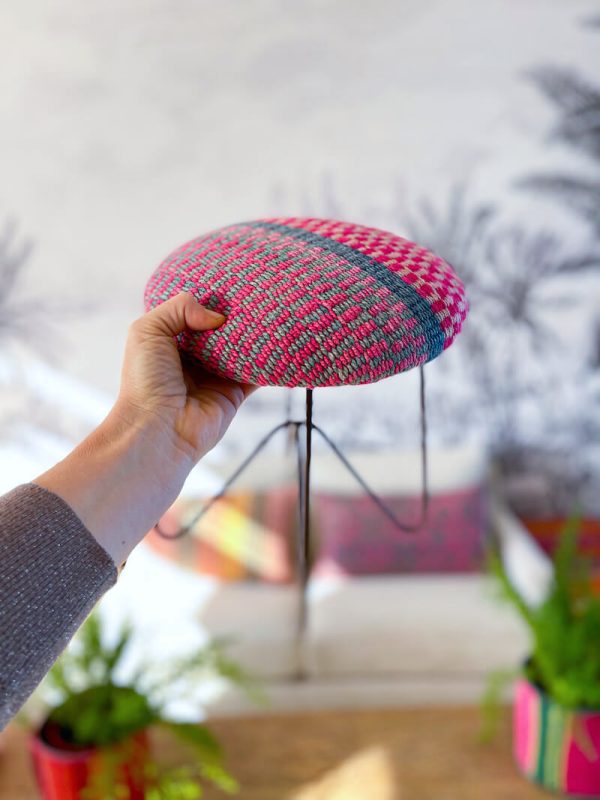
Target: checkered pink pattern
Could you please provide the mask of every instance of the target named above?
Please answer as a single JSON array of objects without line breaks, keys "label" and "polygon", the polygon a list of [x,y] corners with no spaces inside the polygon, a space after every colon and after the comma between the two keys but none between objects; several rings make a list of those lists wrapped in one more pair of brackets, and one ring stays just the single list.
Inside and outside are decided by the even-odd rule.
[{"label": "checkered pink pattern", "polygon": [[372,258],[400,276],[407,283],[413,286],[418,293],[427,300],[438,317],[445,334],[444,348],[448,347],[459,332],[467,312],[467,304],[463,285],[456,274],[442,259],[423,247],[411,241],[386,231],[339,221],[316,219],[288,219],[272,220],[311,231],[320,235],[342,243]]}]

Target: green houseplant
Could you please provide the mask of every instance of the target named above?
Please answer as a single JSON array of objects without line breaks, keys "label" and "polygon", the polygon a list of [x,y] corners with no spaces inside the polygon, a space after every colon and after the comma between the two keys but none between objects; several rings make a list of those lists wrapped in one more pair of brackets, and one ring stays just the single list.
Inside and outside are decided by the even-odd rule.
[{"label": "green houseplant", "polygon": [[[499,555],[492,556],[492,567],[503,593],[527,625],[531,640],[531,654],[519,670],[513,709],[513,742],[515,759],[521,771],[531,779],[549,788],[577,797],[600,797],[600,597],[595,594],[590,574],[591,562],[578,551],[579,520],[571,519],[563,530],[553,559],[554,573],[551,587],[543,601],[534,607],[526,603],[513,585]],[[495,676],[492,680],[492,694],[496,694],[502,682]]]},{"label": "green houseplant", "polygon": [[[189,691],[190,682],[211,676],[218,676],[242,686],[252,693],[257,691],[252,682],[226,654],[225,642],[215,640],[187,657],[158,663],[140,665],[127,680],[119,679],[120,668],[129,652],[134,630],[128,623],[123,626],[116,640],[108,646],[98,612],[94,612],[83,625],[69,649],[56,662],[39,690],[49,708],[42,725],[31,737],[30,746],[37,778],[44,800],[121,800],[191,800],[202,796],[202,784],[207,781],[227,793],[235,793],[238,784],[224,767],[220,745],[205,725],[172,720],[165,710],[166,703]],[[162,768],[152,756],[146,731],[153,726],[160,726],[182,741],[191,753],[185,766]]]}]

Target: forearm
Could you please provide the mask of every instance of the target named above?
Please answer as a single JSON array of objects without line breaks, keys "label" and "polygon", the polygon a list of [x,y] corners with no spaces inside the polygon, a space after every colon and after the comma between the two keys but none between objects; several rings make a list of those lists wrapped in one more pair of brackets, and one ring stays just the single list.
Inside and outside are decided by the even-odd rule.
[{"label": "forearm", "polygon": [[117,566],[121,565],[135,546],[175,500],[193,464],[191,457],[175,446],[172,435],[162,421],[149,414],[134,415],[129,410],[126,414],[117,404],[105,420],[62,461],[32,481],[55,493],[68,503],[99,543],[110,555]]},{"label": "forearm", "polygon": [[70,506],[57,495],[31,482],[17,486],[0,498],[0,730],[20,707],[41,679],[102,595],[115,583],[117,576],[115,565],[105,549],[94,539]]},{"label": "forearm", "polygon": [[105,420],[60,463],[0,498],[0,696],[0,727],[14,714],[48,669],[101,596],[116,582],[118,570],[134,547],[176,499],[191,469],[220,439],[241,403],[254,387],[206,373],[201,365],[182,361],[174,338],[185,330],[208,331],[224,323],[224,317],[199,305],[191,294],[182,291],[130,325],[123,366],[121,388],[117,402]]}]

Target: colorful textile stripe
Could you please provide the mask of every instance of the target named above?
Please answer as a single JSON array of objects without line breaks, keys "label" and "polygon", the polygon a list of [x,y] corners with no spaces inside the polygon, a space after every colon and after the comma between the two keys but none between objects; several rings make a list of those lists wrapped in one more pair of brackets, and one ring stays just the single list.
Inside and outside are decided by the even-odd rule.
[{"label": "colorful textile stripe", "polygon": [[513,719],[513,738],[515,759],[520,769],[527,777],[549,789],[577,797],[600,797],[600,713],[565,709],[523,678],[516,684]]},{"label": "colorful textile stripe", "polygon": [[345,222],[298,218],[273,218],[226,226],[186,243],[164,260],[150,277],[144,292],[144,305],[148,311],[179,292],[190,291],[202,303],[227,315],[227,322],[217,330],[198,334],[183,333],[177,338],[180,346],[203,362],[208,369],[226,377],[260,385],[301,386],[310,387],[370,383],[430,361],[448,347],[460,330],[468,310],[463,286],[450,265],[426,249],[389,232]]},{"label": "colorful textile stripe", "polygon": [[[450,492],[433,494],[430,498],[427,522],[417,531],[407,535],[378,511],[369,497],[358,495],[351,496],[315,491],[314,501],[318,542],[318,556],[314,571],[320,575],[362,575],[420,573],[463,573],[480,571],[483,565],[483,548],[488,519],[486,496],[481,486]],[[407,522],[419,518],[421,497],[384,496],[384,501],[397,517]]]},{"label": "colorful textile stripe", "polygon": [[[189,569],[224,580],[260,580],[271,583],[287,583],[293,579],[292,558],[290,550],[296,523],[296,487],[286,486],[259,492],[241,491],[231,492],[213,505],[201,519],[192,526],[190,534],[171,541],[161,537],[154,530],[147,536],[147,542],[155,551]],[[161,529],[171,535],[191,521],[203,504],[203,499],[179,498],[160,521]]]}]

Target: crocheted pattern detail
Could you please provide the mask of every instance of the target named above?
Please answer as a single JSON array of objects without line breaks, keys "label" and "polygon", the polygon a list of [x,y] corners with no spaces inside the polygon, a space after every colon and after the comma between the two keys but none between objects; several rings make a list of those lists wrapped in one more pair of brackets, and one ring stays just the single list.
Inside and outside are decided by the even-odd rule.
[{"label": "crocheted pattern detail", "polygon": [[328,386],[371,383],[429,361],[450,345],[460,330],[468,308],[463,285],[449,265],[423,247],[388,232],[344,222],[317,219],[272,218],[233,225],[210,232],[181,246],[159,265],[147,283],[143,301],[147,311],[181,291],[191,291],[200,302],[227,315],[227,321],[217,331],[179,334],[178,345],[201,360],[209,370],[229,378],[260,385],[301,386]]}]

